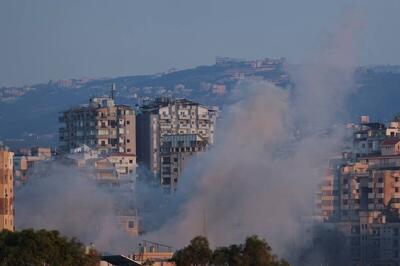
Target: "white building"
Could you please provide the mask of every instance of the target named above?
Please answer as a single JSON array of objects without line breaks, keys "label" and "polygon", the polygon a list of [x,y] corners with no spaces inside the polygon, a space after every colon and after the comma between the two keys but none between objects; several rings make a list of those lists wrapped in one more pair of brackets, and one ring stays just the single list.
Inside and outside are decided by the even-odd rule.
[{"label": "white building", "polygon": [[[163,151],[162,149],[165,145],[166,140],[172,136],[182,135],[189,136],[195,136],[194,140],[200,139],[208,145],[214,144],[215,127],[218,109],[204,106],[198,103],[183,99],[179,99],[173,100],[169,98],[161,98],[147,105],[141,107],[141,111],[136,118],[137,122],[137,152],[139,165],[141,162],[152,172],[155,177],[160,178],[160,183],[164,183],[161,177]],[[174,152],[179,152],[175,148]],[[179,142],[177,146],[181,145]]]}]

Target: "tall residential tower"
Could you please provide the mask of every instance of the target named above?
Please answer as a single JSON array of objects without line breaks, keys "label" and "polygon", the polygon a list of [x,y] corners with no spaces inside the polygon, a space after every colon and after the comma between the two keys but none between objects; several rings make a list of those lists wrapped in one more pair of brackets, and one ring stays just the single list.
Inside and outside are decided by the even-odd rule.
[{"label": "tall residential tower", "polygon": [[[67,153],[74,149],[84,145],[97,150],[102,154],[113,153],[123,153],[132,155],[136,155],[135,126],[135,113],[132,107],[125,105],[116,105],[114,101],[113,97],[96,97],[90,99],[90,103],[69,109],[63,112],[59,120],[65,125],[59,129],[59,147],[60,151]],[[115,88],[113,86],[112,95],[114,95]]]},{"label": "tall residential tower", "polygon": [[214,144],[214,135],[217,112],[217,108],[209,108],[198,103],[183,99],[160,98],[149,104],[142,106],[140,112],[137,117],[137,138],[138,162],[145,165],[159,181],[162,186],[168,189],[172,188],[176,188],[179,176],[184,166],[184,162],[191,156],[203,150],[209,145]]},{"label": "tall residential tower", "polygon": [[0,231],[5,230],[14,231],[14,209],[13,204],[14,200],[13,179],[13,153],[5,146],[0,142]]}]

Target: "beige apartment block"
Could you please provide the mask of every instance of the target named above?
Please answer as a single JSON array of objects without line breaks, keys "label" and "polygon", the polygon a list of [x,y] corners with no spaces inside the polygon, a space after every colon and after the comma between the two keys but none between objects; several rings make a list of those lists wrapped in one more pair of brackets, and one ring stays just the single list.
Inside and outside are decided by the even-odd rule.
[{"label": "beige apartment block", "polygon": [[101,154],[105,154],[117,152],[136,155],[136,144],[135,133],[136,129],[135,122],[135,113],[132,107],[115,103],[113,98],[105,97],[95,97],[90,99],[89,103],[64,111],[58,120],[64,125],[59,130],[59,151],[63,153],[67,153],[76,148],[86,145],[91,148],[98,150]]},{"label": "beige apartment block", "polygon": [[14,204],[13,175],[13,152],[9,151],[6,147],[0,144],[0,231],[5,230],[14,231]]}]

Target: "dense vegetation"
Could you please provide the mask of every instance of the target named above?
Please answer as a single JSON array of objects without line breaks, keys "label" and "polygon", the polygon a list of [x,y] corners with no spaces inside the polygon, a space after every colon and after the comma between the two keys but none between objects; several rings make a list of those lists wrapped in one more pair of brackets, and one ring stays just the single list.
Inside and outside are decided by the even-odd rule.
[{"label": "dense vegetation", "polygon": [[9,266],[33,265],[50,266],[55,265],[60,266],[75,265],[90,266],[99,265],[100,261],[96,251],[92,249],[86,252],[84,245],[74,238],[71,239],[61,236],[58,231],[49,231],[43,230],[35,231],[31,229],[17,232],[4,231],[0,232],[0,265]]},{"label": "dense vegetation", "polygon": [[199,236],[191,240],[189,245],[175,253],[172,260],[179,266],[204,266],[208,265],[221,266],[289,266],[288,262],[282,259],[278,259],[277,256],[273,255],[271,248],[266,241],[255,236],[251,236],[247,238],[244,244],[236,244],[226,247],[219,247],[212,251],[209,246],[207,238]]}]

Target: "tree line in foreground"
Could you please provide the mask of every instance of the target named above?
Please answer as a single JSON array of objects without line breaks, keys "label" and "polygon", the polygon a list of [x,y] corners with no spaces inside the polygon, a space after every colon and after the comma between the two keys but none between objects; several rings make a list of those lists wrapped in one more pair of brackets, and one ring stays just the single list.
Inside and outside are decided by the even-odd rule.
[{"label": "tree line in foreground", "polygon": [[[100,265],[100,255],[96,250],[92,249],[87,250],[84,245],[75,238],[68,238],[63,236],[57,231],[38,230],[29,229],[15,232],[5,231],[0,231],[0,266],[18,266],[22,265],[61,266],[65,265],[94,266]],[[219,247],[214,250],[210,248],[207,238],[199,236],[191,240],[190,244],[182,249],[175,252],[173,256],[172,260],[178,266],[288,266],[289,263],[273,254],[271,248],[266,241],[255,236],[248,237],[243,244],[236,244],[224,247]],[[150,261],[144,265],[153,265]]]},{"label": "tree line in foreground", "polygon": [[206,266],[210,265],[217,266],[289,266],[289,263],[285,259],[280,259],[272,253],[272,249],[266,241],[254,235],[247,238],[244,244],[236,244],[225,247],[219,247],[214,250],[211,250],[207,238],[200,236],[193,238],[189,245],[180,250],[176,251],[172,259],[172,261],[176,263],[177,266]]},{"label": "tree line in foreground", "polygon": [[12,232],[5,230],[0,232],[0,265],[4,266],[39,265],[44,266],[61,265],[71,265],[96,266],[100,264],[100,257],[94,249],[86,250],[85,246],[76,239],[61,236],[59,232],[54,230],[53,231],[41,230],[35,231],[31,229],[23,230],[22,231]]}]

